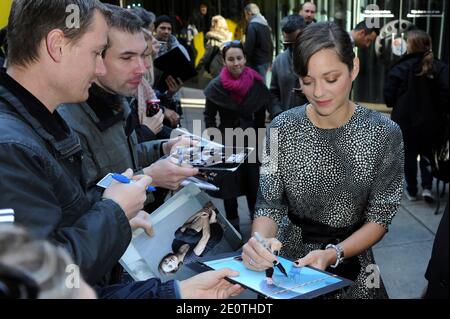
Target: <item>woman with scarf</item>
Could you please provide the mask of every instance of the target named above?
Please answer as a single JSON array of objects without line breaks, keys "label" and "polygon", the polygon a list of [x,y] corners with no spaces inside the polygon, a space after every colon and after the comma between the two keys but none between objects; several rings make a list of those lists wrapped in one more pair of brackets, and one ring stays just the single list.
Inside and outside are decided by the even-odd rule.
[{"label": "woman with scarf", "polygon": [[153,57],[157,55],[159,51],[160,45],[159,43],[148,30],[142,29],[146,41],[148,45],[148,49],[145,53],[145,66],[147,71],[138,88],[136,97],[138,106],[137,111],[137,116],[140,124],[136,129],[136,131],[139,143],[159,139],[169,139],[171,134],[172,129],[170,127],[163,125],[164,114],[162,108],[157,113],[152,116],[146,116],[147,110],[147,103],[150,101],[157,101],[158,99],[156,94],[152,87],[154,83],[154,74]]},{"label": "woman with scarf", "polygon": [[[222,141],[216,141],[220,143],[227,141],[224,130],[231,129],[254,130],[256,137],[259,128],[265,128],[265,113],[270,101],[270,95],[262,77],[254,70],[246,66],[246,59],[241,41],[232,41],[224,44],[222,54],[225,64],[219,76],[213,79],[205,89],[206,103],[204,115],[206,128],[218,128],[222,136]],[[219,174],[215,180],[216,185],[221,189],[217,192],[210,192],[211,196],[223,199],[227,218],[233,226],[239,230],[239,223],[237,197],[246,195],[251,219],[253,216],[259,179],[259,163],[255,160],[243,164],[236,172]],[[255,156],[257,153],[256,140],[252,143],[246,143],[245,146],[255,148]],[[220,124],[216,124],[216,116],[219,112]],[[238,145],[242,146],[244,141],[238,141]]]}]

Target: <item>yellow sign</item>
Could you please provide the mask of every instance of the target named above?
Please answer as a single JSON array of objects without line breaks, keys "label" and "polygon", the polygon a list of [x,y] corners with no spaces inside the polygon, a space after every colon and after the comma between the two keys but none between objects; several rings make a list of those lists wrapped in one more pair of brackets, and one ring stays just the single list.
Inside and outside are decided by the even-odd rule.
[{"label": "yellow sign", "polygon": [[[194,38],[194,46],[197,51],[197,57],[194,65],[198,65],[205,52],[204,40],[204,36],[203,32],[199,32]],[[226,19],[229,28],[231,33],[234,35],[237,27],[237,24],[233,21],[229,19]]]},{"label": "yellow sign", "polygon": [[7,25],[9,14],[11,6],[13,0],[0,0],[0,28],[2,28]]}]

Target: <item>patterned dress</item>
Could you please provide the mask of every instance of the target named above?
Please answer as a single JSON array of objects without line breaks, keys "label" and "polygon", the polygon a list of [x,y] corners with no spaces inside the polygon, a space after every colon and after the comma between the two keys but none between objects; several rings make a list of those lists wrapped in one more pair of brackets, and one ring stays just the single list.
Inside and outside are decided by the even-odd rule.
[{"label": "patterned dress", "polygon": [[[260,185],[255,217],[265,216],[274,220],[278,225],[278,238],[283,244],[281,254],[289,258],[295,259],[303,257],[313,250],[322,249],[329,242],[317,243],[304,239],[306,232],[299,223],[294,223],[288,215],[326,227],[344,228],[371,222],[381,225],[387,230],[400,205],[403,189],[403,145],[401,132],[398,126],[387,117],[368,109],[358,106],[349,121],[338,129],[322,129],[315,126],[306,115],[306,105],[288,110],[273,120],[268,133],[261,171]],[[366,284],[369,275],[374,274],[369,265],[375,264],[371,248],[354,258],[360,262],[355,272],[354,285],[333,295],[333,298],[379,298],[388,297],[380,278],[379,289]]]}]

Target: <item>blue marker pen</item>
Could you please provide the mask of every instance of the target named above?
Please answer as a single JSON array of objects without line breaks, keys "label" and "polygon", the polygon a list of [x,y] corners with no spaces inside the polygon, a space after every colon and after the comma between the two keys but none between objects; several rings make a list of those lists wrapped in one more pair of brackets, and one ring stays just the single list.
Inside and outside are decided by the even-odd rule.
[{"label": "blue marker pen", "polygon": [[[111,176],[113,179],[121,183],[127,184],[132,183],[134,183],[135,182],[131,180],[125,176],[122,175],[117,173],[113,173]],[[149,186],[145,189],[149,192],[153,192],[156,191],[156,188],[152,186]]]}]

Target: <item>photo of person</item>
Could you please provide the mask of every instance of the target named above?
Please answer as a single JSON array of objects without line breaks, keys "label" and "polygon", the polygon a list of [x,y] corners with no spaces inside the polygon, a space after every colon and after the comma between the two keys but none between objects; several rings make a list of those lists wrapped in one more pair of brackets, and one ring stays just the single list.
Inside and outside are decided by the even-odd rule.
[{"label": "photo of person", "polygon": [[223,229],[217,220],[217,213],[214,206],[208,202],[202,209],[193,215],[180,227],[176,231],[174,235],[175,237],[172,243],[172,252],[164,256],[161,260],[158,266],[159,272],[164,275],[176,273],[184,264],[193,262],[204,256],[209,251],[220,242],[223,236]]},{"label": "photo of person", "polygon": [[[126,252],[122,258],[121,263],[134,280],[140,280],[143,276],[149,278],[156,277],[164,281],[176,279],[190,271],[188,267],[183,267],[204,257],[233,252],[242,247],[242,238],[239,234],[212,203],[208,195],[200,190],[195,184],[191,183],[181,189],[148,217],[153,226],[154,235],[150,236],[143,230],[133,231],[133,238]],[[148,266],[143,273],[142,263],[137,261],[144,261]]]},{"label": "photo of person", "polygon": [[[201,146],[180,146],[172,151],[171,156],[173,162],[179,165],[190,165],[196,167],[219,167],[220,164],[228,164],[233,165],[229,167],[239,166],[253,150],[250,148],[243,148]],[[224,167],[230,168],[225,165]]]}]

